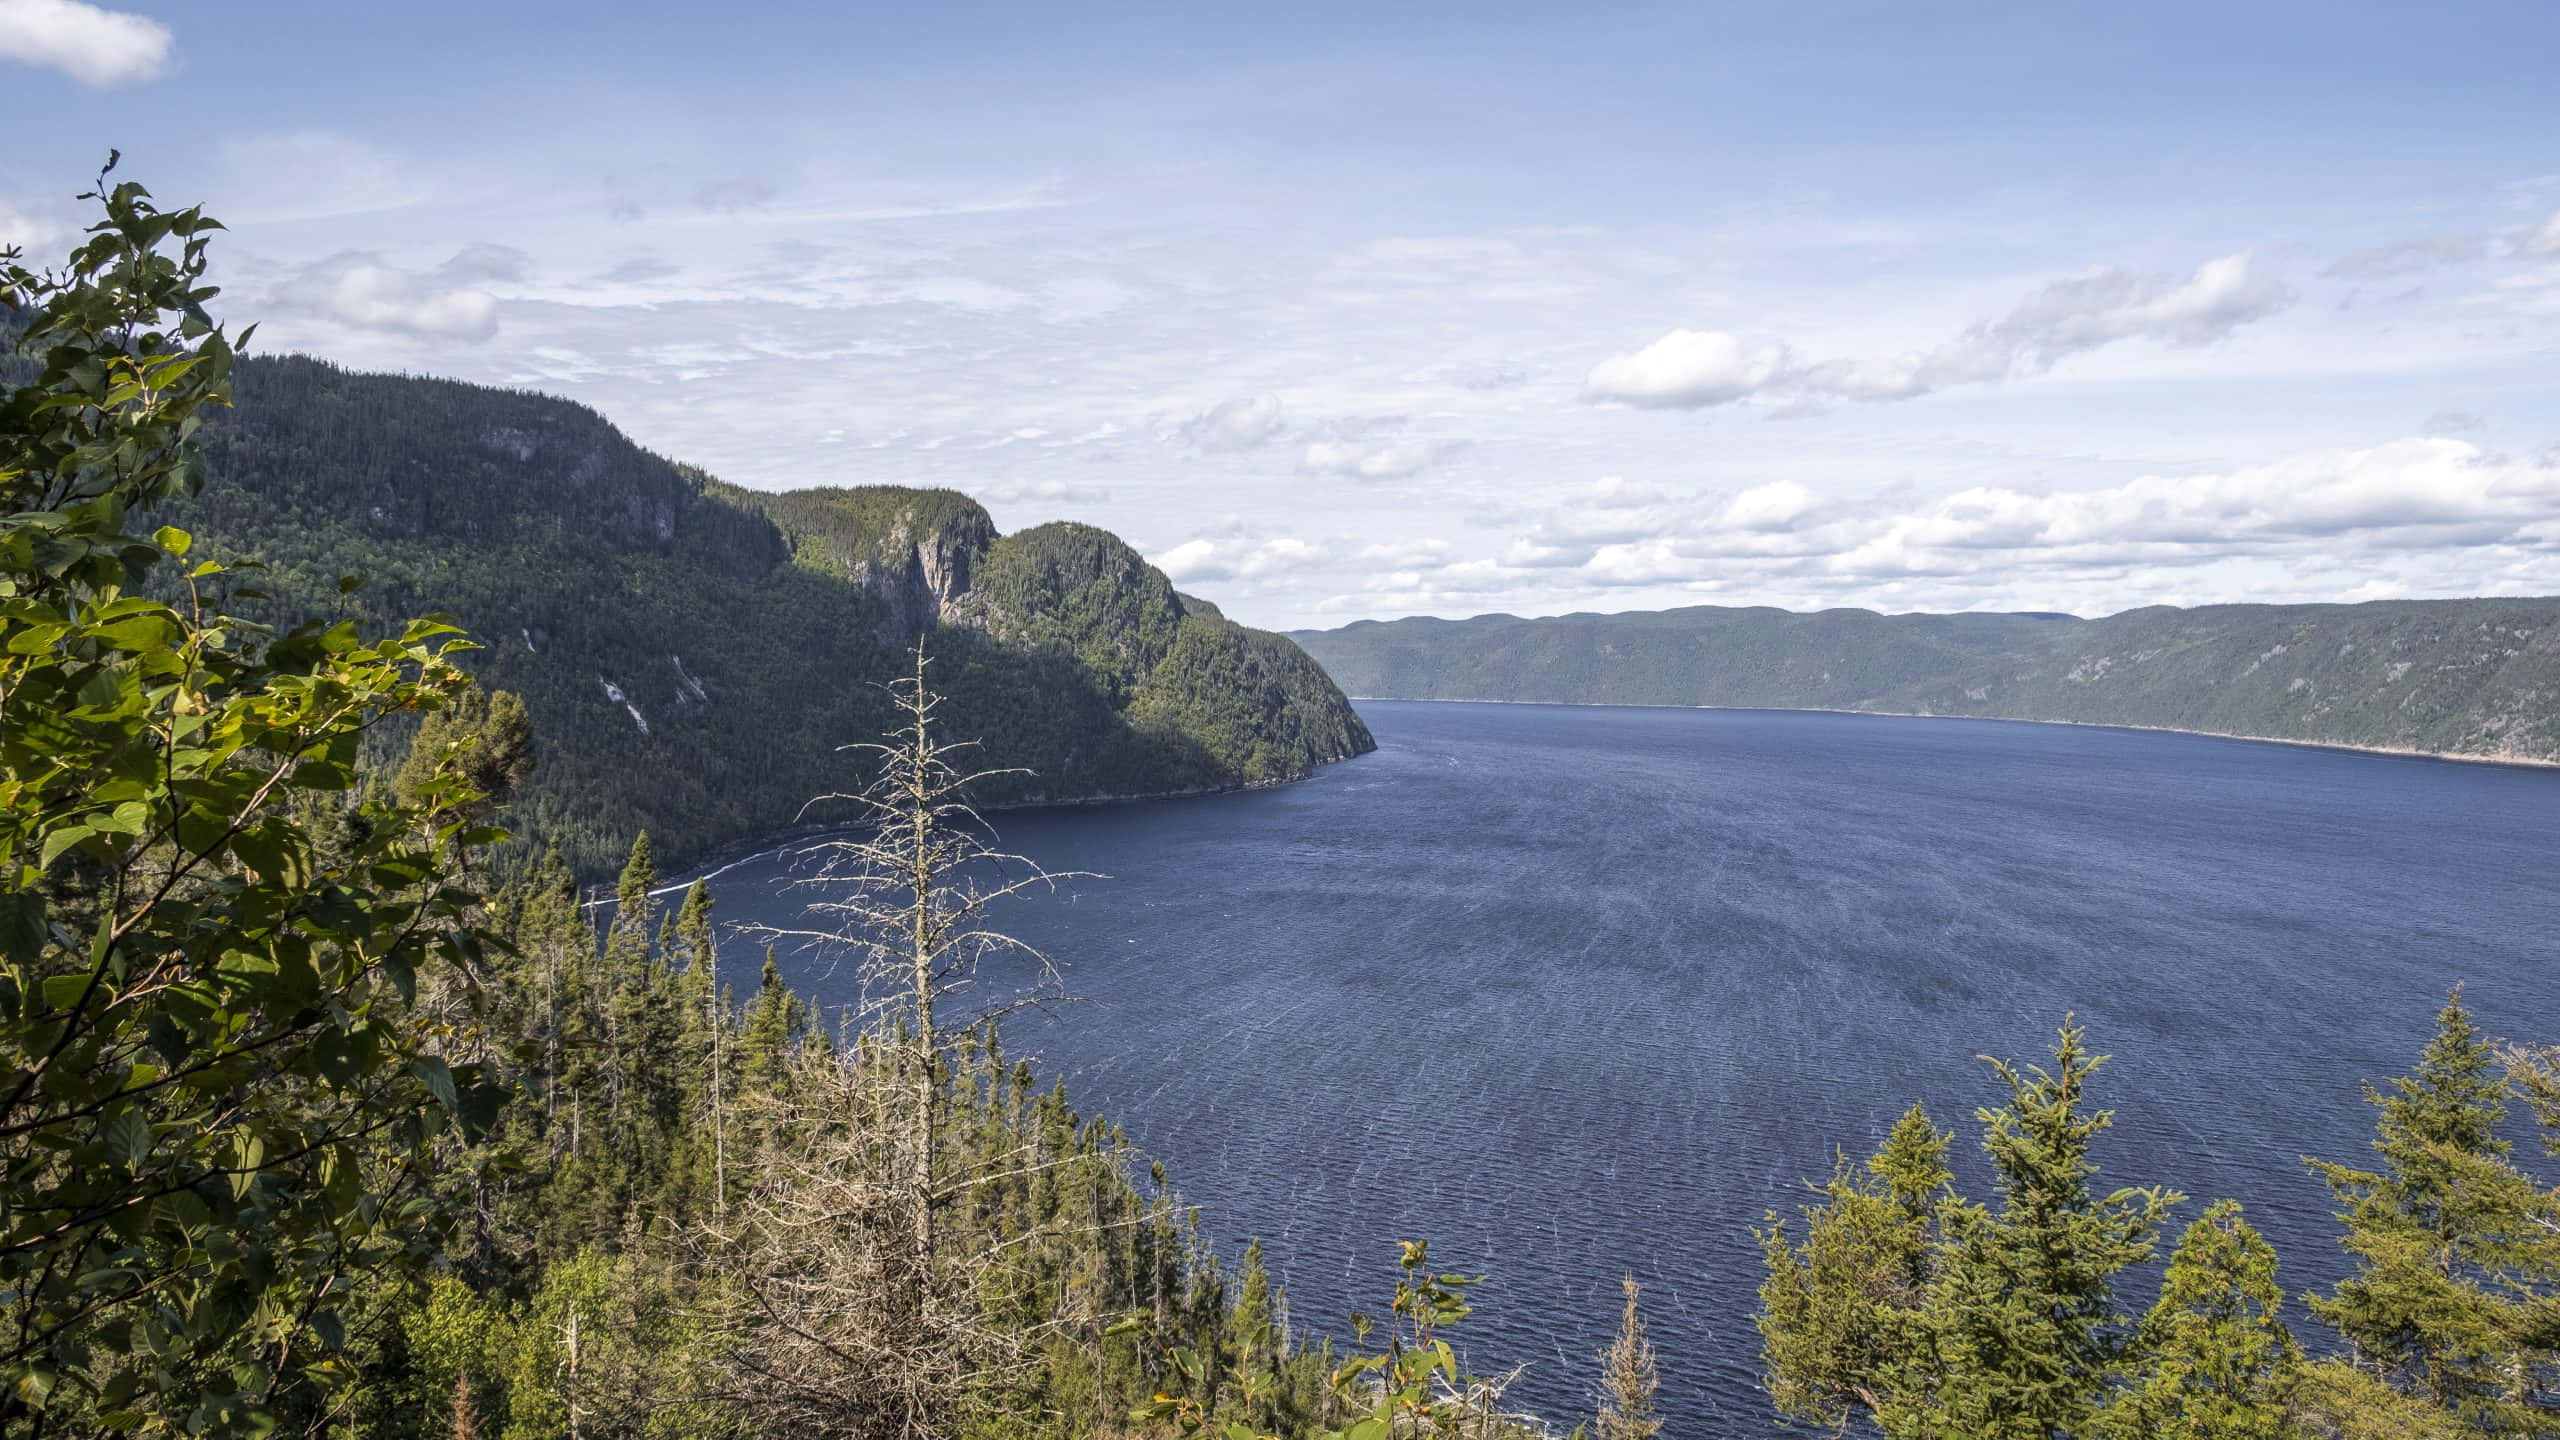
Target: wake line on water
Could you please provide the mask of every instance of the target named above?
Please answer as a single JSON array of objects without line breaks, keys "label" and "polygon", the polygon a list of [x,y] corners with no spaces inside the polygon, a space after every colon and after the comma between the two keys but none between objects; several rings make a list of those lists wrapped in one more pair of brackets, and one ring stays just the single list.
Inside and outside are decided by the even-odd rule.
[{"label": "wake line on water", "polygon": [[[736,869],[789,851],[801,841],[790,841],[740,857],[713,869],[656,887],[645,892],[650,899],[685,893],[695,885],[713,880]],[[600,897],[581,901],[581,909],[596,909],[617,903],[616,897]]]}]

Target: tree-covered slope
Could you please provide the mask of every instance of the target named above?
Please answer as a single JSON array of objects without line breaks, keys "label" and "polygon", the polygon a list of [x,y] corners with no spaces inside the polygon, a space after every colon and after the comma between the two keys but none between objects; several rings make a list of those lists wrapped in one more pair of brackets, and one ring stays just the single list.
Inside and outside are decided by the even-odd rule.
[{"label": "tree-covered slope", "polygon": [[2485,758],[2560,760],[2560,599],[2484,599],[2331,605],[2154,607],[2094,620],[2043,614],[1885,615],[1855,609],[1810,613],[1709,607],[1612,615],[1369,622],[1293,636],[1350,694],[1383,698],[1839,708],[2161,727]]},{"label": "tree-covered slope", "polygon": [[[990,784],[986,799],[1001,803],[1209,789],[1289,779],[1373,744],[1338,689],[1289,642],[1187,604],[1129,547],[1100,530],[1059,524],[1000,537],[982,507],[957,493],[884,487],[766,495],[727,486],[640,449],[589,409],[550,397],[436,380],[352,373],[305,358],[243,361],[232,411],[205,434],[211,483],[158,518],[194,531],[210,554],[260,559],[273,616],[451,614],[486,646],[471,662],[486,684],[524,695],[543,741],[541,765],[514,813],[518,830],[561,845],[584,874],[605,873],[635,830],[647,829],[672,864],[796,821],[812,794],[846,787],[864,773],[835,747],[879,734],[888,713],[880,687],[922,635],[953,733],[983,738],[986,765],[1032,772]],[[337,580],[352,573],[369,583],[342,597]]]}]

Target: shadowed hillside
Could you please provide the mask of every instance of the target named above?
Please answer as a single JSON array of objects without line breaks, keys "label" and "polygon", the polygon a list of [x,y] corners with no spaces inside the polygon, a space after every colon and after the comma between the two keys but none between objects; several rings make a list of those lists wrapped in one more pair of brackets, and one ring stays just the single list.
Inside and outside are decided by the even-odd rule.
[{"label": "shadowed hillside", "polygon": [[[487,647],[473,660],[485,683],[524,695],[543,741],[540,770],[515,811],[518,830],[562,845],[581,873],[601,874],[641,828],[674,865],[801,819],[805,800],[868,774],[834,747],[878,735],[889,715],[881,688],[919,636],[930,651],[950,733],[983,738],[982,764],[1032,772],[989,782],[984,797],[1000,804],[1201,790],[1284,781],[1373,745],[1340,693],[1292,643],[1185,600],[1128,545],[1092,527],[1054,524],[1000,536],[982,507],[956,492],[881,487],[765,495],[726,485],[638,448],[593,411],[555,398],[438,380],[352,373],[305,358],[243,361],[233,411],[206,431],[211,485],[157,517],[196,532],[209,554],[260,559],[273,616],[451,614]],[[339,576],[368,579],[341,597]]]}]

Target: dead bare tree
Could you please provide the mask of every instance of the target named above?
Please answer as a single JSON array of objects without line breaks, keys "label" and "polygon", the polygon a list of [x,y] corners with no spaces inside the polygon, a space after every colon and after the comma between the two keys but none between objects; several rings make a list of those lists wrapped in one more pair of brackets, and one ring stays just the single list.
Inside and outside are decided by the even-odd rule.
[{"label": "dead bare tree", "polygon": [[1603,1378],[1601,1402],[1594,1431],[1598,1440],[1653,1440],[1663,1426],[1656,1409],[1658,1382],[1655,1356],[1638,1309],[1639,1287],[1631,1275],[1623,1278],[1624,1309],[1620,1331],[1611,1347],[1602,1354]]},{"label": "dead bare tree", "polygon": [[[878,778],[860,793],[823,797],[858,807],[860,829],[812,847],[810,926],[766,929],[765,937],[833,951],[858,965],[861,1022],[852,1044],[806,1055],[780,1094],[762,1097],[755,1185],[719,1238],[742,1268],[743,1316],[735,1397],[763,1435],[883,1440],[944,1440],[958,1431],[967,1395],[1004,1371],[1023,1336],[986,1325],[977,1310],[989,1271],[1005,1262],[1006,1245],[974,1236],[965,1250],[946,1247],[941,1216],[975,1189],[1039,1163],[1035,1157],[973,1153],[955,1165],[945,1145],[956,1056],[988,1034],[1003,1014],[1054,989],[1055,969],[1037,950],[986,925],[989,906],[1070,877],[996,849],[969,797],[973,787],[1012,770],[965,771],[953,762],[971,746],[940,739],[921,645],[910,674],[891,686],[899,726],[885,742],[844,747],[876,761]],[[955,1010],[979,980],[980,962],[1000,951],[1027,959],[1036,980],[1025,992]]]}]

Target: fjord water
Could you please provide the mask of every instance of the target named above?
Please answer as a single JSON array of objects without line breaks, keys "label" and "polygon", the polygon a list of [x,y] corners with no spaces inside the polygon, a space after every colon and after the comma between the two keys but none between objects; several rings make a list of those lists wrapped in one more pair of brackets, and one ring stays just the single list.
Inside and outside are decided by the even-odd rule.
[{"label": "fjord water", "polygon": [[[1560,1421],[1584,1414],[1626,1272],[1644,1285],[1673,1436],[1750,1435],[1775,1429],[1756,1379],[1754,1224],[1828,1169],[1835,1144],[1861,1154],[1912,1099],[1955,1128],[1967,1186],[1983,1182],[1971,1111],[1996,1095],[1981,1053],[2036,1059],[2067,1010],[2112,1057],[2096,1088],[2120,1118],[2100,1147],[2101,1184],[2166,1183],[2196,1197],[2237,1196],[2278,1244],[2295,1294],[2340,1272],[2326,1196],[2298,1157],[2364,1158],[2371,1127],[2357,1084],[2406,1069],[2456,980],[2491,1034],[2560,1040],[2560,774],[2131,731],[1809,713],[1365,703],[1380,751],[1290,787],[1200,799],[999,816],[1004,841],[1052,868],[1105,872],[1000,917],[1059,961],[1074,1002],[1013,1023],[1006,1039],[1163,1161],[1223,1250],[1262,1236],[1300,1328],[1341,1334],[1346,1310],[1384,1311],[1398,1238],[1431,1237],[1435,1262],[1490,1275],[1462,1337],[1479,1368],[1530,1365],[1514,1396]],[[723,872],[716,893],[726,922],[795,920],[787,853]],[[834,1004],[851,981],[821,957],[784,955],[786,972]]]}]

